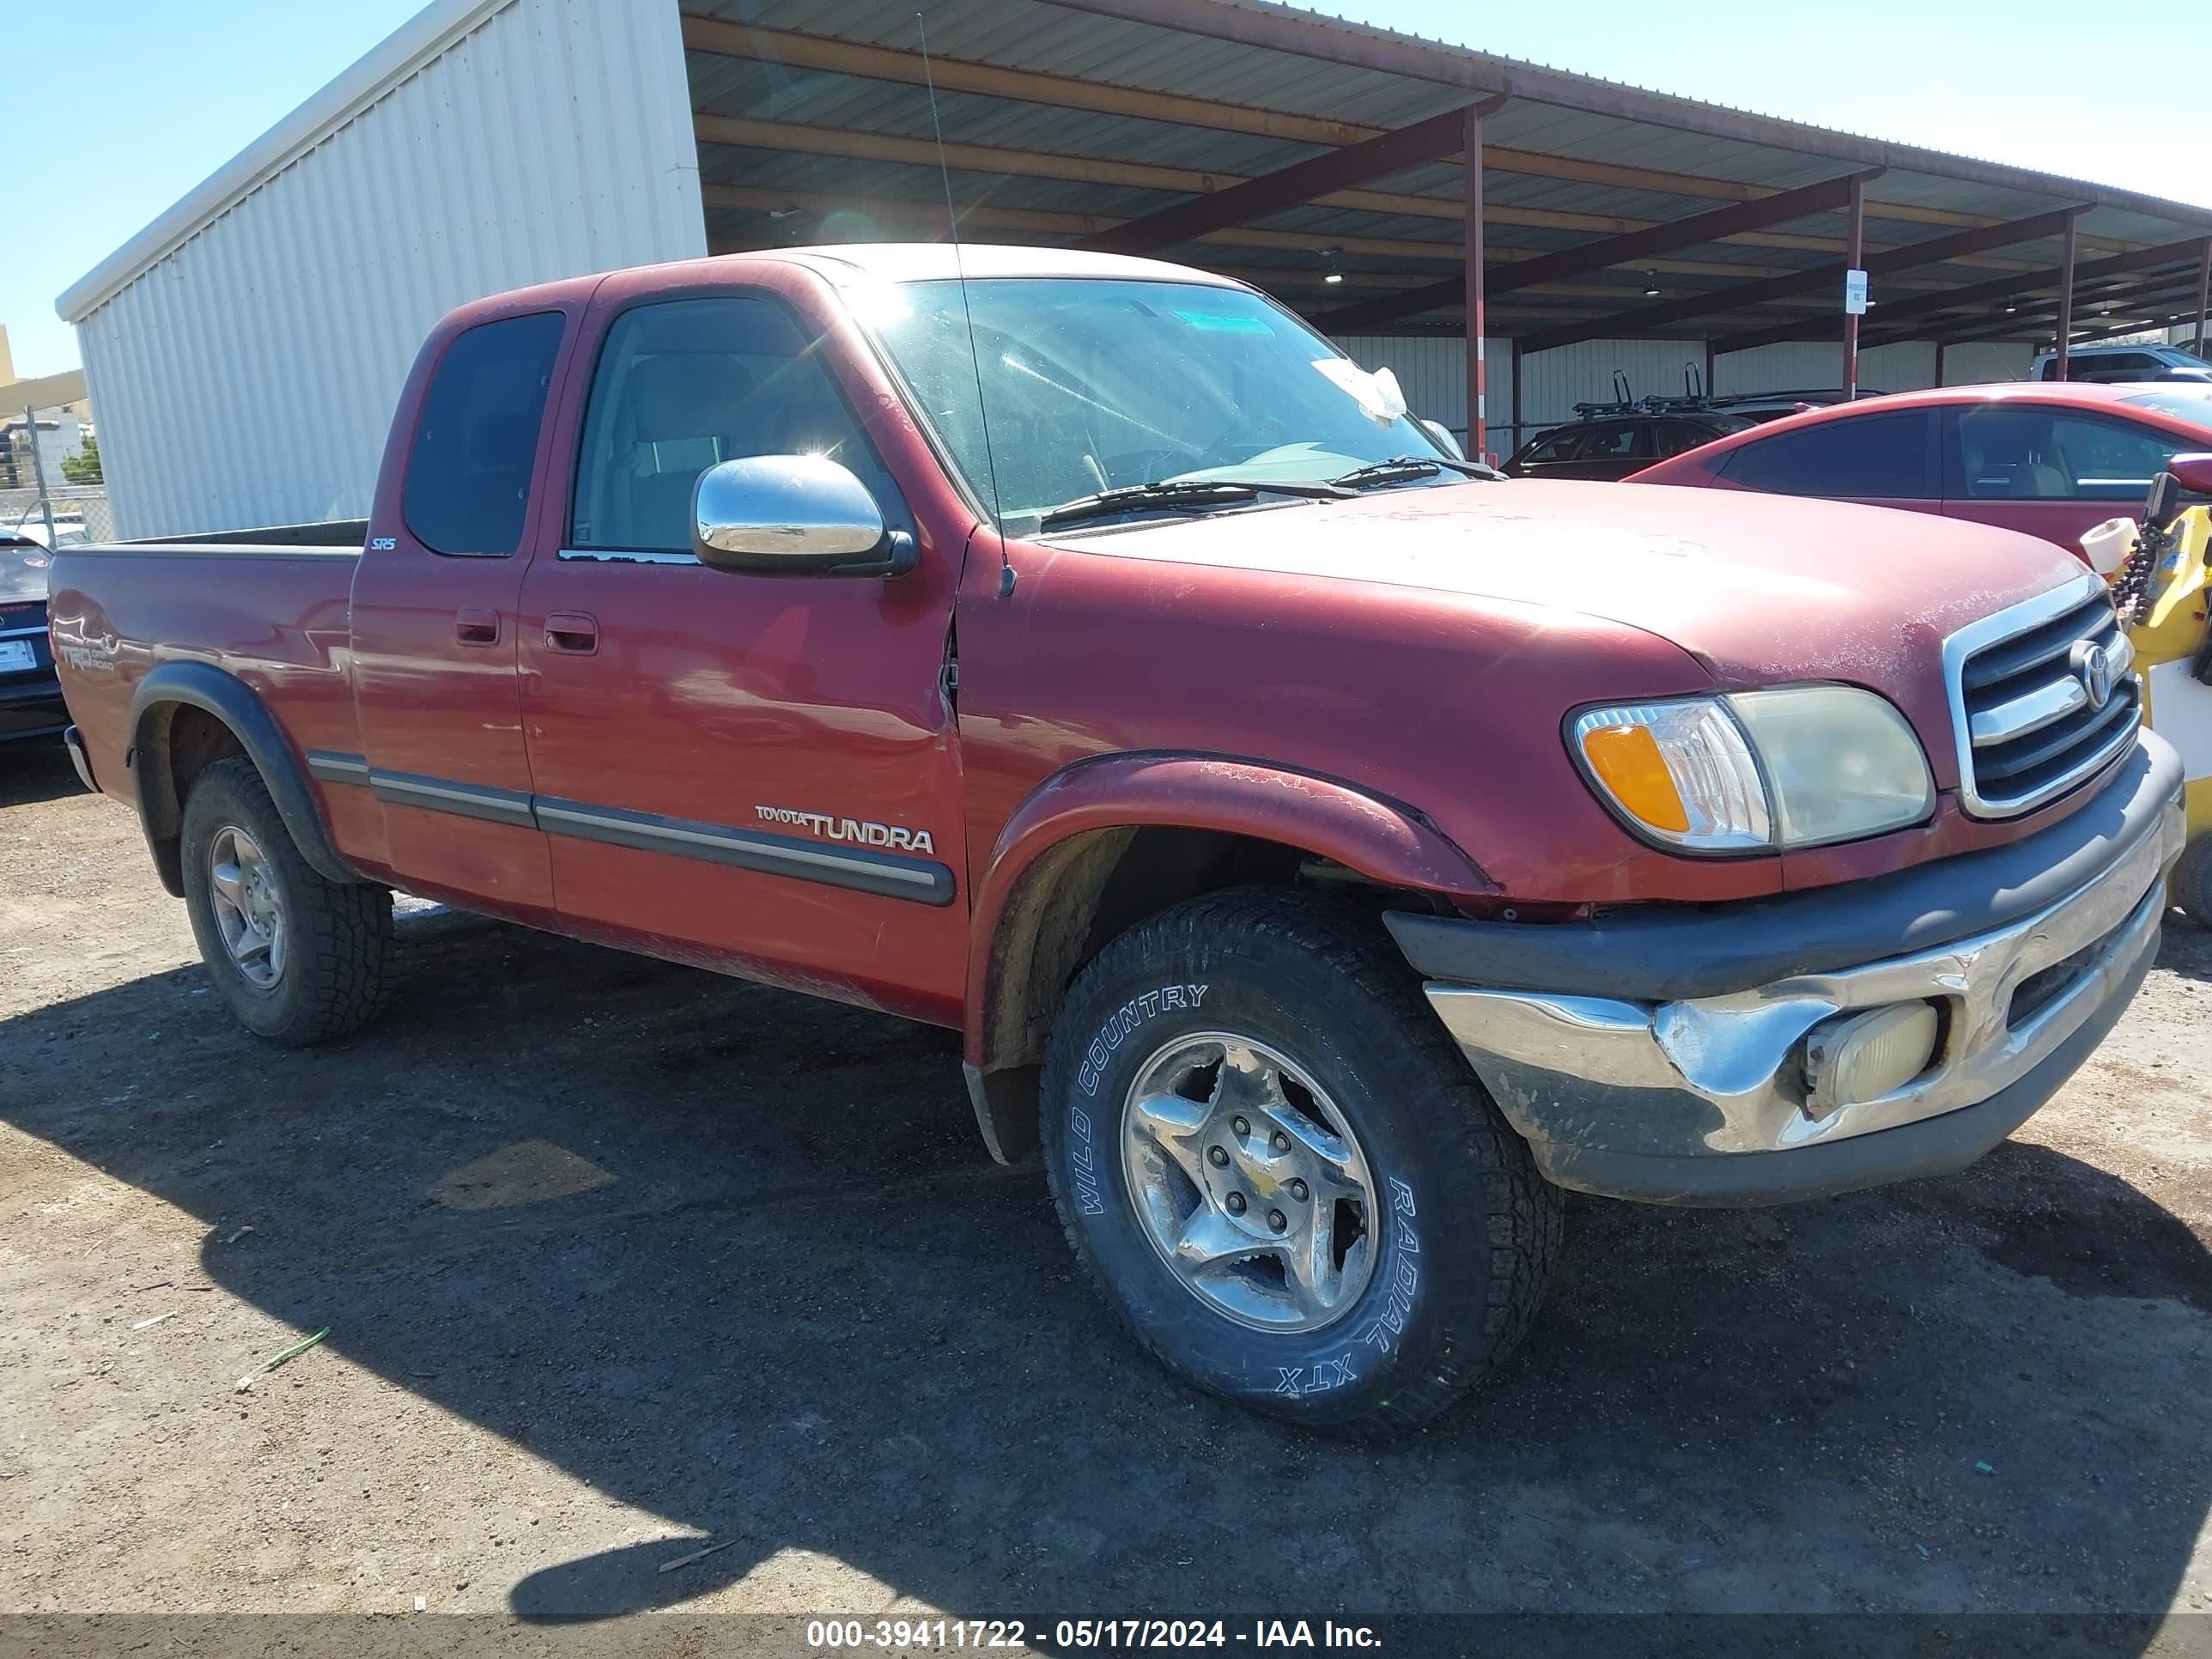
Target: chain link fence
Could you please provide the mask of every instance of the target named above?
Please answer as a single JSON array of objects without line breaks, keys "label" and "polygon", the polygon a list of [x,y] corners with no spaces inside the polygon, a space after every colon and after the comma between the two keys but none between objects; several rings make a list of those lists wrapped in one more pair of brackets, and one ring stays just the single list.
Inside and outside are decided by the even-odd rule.
[{"label": "chain link fence", "polygon": [[[114,518],[105,486],[52,483],[47,492],[54,523],[55,540],[64,545],[82,541],[101,542],[115,538]],[[45,514],[36,488],[0,489],[0,531],[21,531],[38,541],[46,541]]]}]

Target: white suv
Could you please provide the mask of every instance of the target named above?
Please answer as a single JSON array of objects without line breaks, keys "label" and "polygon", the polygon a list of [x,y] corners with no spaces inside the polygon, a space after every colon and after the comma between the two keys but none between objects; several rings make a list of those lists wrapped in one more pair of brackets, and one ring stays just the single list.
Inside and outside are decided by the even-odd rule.
[{"label": "white suv", "polygon": [[[2212,363],[2176,346],[2154,344],[2089,345],[2069,349],[2068,380],[2079,382],[2109,383],[2182,380],[2212,383]],[[2027,378],[2032,380],[2052,380],[2057,379],[2056,352],[2042,352],[2033,360]]]}]

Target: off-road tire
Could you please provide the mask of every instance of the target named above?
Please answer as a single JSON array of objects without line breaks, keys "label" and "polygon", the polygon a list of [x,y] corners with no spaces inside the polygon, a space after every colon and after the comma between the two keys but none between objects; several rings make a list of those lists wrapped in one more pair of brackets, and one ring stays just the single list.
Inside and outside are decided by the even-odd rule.
[{"label": "off-road tire", "polygon": [[[240,1023],[256,1036],[284,1047],[304,1047],[349,1034],[373,1019],[385,1000],[395,939],[390,891],[380,886],[332,883],[307,864],[294,843],[257,768],[247,758],[231,757],[211,763],[194,781],[184,807],[181,830],[182,876],[187,911],[212,985]],[[273,987],[255,986],[232,959],[217,924],[210,878],[210,846],[228,825],[241,830],[259,847],[270,866],[285,917],[288,952],[283,972]]]},{"label": "off-road tire", "polygon": [[2172,868],[2168,879],[2169,900],[2200,927],[2212,927],[2212,832],[2199,836],[2189,842]]},{"label": "off-road tire", "polygon": [[[1511,1352],[1528,1331],[1553,1273],[1561,1239],[1561,1201],[1446,1035],[1375,915],[1346,902],[1280,889],[1248,888],[1202,896],[1151,916],[1109,943],[1076,977],[1056,1018],[1042,1068],[1040,1131],[1048,1179],[1071,1247],[1124,1326],[1170,1370],[1209,1393],[1315,1430],[1375,1438],[1423,1425],[1472,1389]],[[1180,1036],[1214,1030],[1258,1040],[1289,1058],[1328,1094],[1361,1144],[1373,1184],[1389,1208],[1368,1281],[1343,1314],[1315,1331],[1277,1332],[1237,1322],[1194,1294],[1168,1267],[1132,1205],[1122,1152],[1124,1103],[1143,1064]]]}]

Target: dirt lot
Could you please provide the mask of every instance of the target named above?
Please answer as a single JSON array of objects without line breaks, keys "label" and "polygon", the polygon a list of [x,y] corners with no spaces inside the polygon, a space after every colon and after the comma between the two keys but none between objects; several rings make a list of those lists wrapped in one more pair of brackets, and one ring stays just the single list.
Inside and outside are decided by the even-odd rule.
[{"label": "dirt lot", "polygon": [[[0,1608],[17,1613],[270,1612],[592,1618],[626,1611],[1055,1619],[1158,1612],[1297,1616],[1614,1611],[2105,1614],[2103,1651],[2190,1649],[2212,1593],[2212,1435],[2204,1382],[2212,1349],[2212,938],[2176,919],[2159,970],[2106,1050],[2019,1138],[1964,1176],[1782,1212],[1706,1215],[1577,1202],[1560,1281],[1531,1341],[1499,1383],[1437,1431],[1379,1453],[1308,1438],[1188,1393],[1127,1350],[1071,1268],[1036,1173],[993,1168],[977,1147],[951,1036],[462,917],[409,919],[408,982],[386,1023],[338,1047],[295,1054],[254,1044],[203,988],[182,908],[160,893],[130,813],[80,793],[62,763],[0,755]],[[329,1340],[240,1395],[241,1372],[324,1325]],[[709,1538],[731,1547],[662,1573]]]}]

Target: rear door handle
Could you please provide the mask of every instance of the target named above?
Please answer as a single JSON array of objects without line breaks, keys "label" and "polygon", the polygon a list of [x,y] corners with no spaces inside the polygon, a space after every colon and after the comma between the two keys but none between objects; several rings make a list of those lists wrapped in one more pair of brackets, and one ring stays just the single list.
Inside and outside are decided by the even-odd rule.
[{"label": "rear door handle", "polygon": [[545,640],[549,649],[563,653],[589,655],[596,653],[599,641],[599,624],[593,616],[580,612],[555,612],[548,615],[545,621]]},{"label": "rear door handle", "polygon": [[490,610],[474,607],[464,607],[456,613],[455,635],[458,642],[466,646],[488,647],[497,644],[500,635],[500,625],[497,613]]}]

